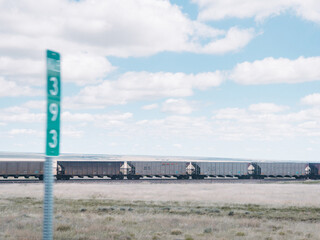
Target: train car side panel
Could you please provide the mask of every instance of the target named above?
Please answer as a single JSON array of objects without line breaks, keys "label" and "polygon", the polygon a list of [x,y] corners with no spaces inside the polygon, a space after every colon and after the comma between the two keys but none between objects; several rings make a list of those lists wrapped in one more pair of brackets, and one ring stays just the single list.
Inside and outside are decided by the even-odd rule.
[{"label": "train car side panel", "polygon": [[143,176],[175,176],[186,175],[186,162],[163,162],[153,161],[155,162],[147,161],[131,161],[127,163],[132,166],[135,170],[135,171],[134,175]]},{"label": "train car side panel", "polygon": [[89,177],[100,176],[98,177],[108,176],[112,177],[113,176],[117,176],[121,175],[120,170],[120,166],[124,163],[120,162],[113,162],[91,161],[59,161],[58,163],[61,168],[63,169],[61,174],[60,175],[64,176],[73,177],[77,176],[82,177],[88,176]]},{"label": "train car side panel", "polygon": [[263,176],[276,177],[289,177],[304,176],[306,175],[305,170],[308,165],[307,163],[292,163],[286,162],[282,163],[276,162],[278,163],[268,162],[259,162],[255,164],[257,164],[261,170],[261,175]]},{"label": "train car side panel", "polygon": [[249,163],[247,162],[243,162],[239,163],[235,162],[198,162],[196,163],[200,168],[200,175],[205,176],[212,176],[216,177],[218,176],[222,177],[231,176],[229,177],[238,176],[243,176],[248,174],[248,167]]}]

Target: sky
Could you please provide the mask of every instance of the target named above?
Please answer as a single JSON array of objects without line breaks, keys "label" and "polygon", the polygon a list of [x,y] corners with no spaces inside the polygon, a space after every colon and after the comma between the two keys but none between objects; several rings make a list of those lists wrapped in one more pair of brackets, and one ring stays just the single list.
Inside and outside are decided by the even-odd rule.
[{"label": "sky", "polygon": [[45,151],[46,109],[46,49],[61,53],[61,78],[62,84],[60,153],[69,153],[221,157],[278,160],[294,160],[319,161],[320,151],[320,0],[193,0],[187,1],[171,0],[85,0],[81,1],[63,0],[0,0],[0,151],[41,153]]}]

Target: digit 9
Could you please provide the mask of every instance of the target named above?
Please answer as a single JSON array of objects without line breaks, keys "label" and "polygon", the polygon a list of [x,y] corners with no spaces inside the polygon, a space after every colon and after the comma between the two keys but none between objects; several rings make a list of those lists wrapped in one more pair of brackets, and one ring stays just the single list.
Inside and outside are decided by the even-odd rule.
[{"label": "digit 9", "polygon": [[59,111],[58,106],[56,103],[51,103],[49,106],[49,110],[52,115],[51,120],[52,121],[56,121],[56,120],[58,116]]}]

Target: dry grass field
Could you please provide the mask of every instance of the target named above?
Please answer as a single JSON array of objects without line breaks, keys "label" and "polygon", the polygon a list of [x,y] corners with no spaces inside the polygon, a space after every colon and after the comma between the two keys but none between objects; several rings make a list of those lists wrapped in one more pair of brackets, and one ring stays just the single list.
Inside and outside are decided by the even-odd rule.
[{"label": "dry grass field", "polygon": [[[320,183],[316,182],[287,184],[282,183],[262,184],[240,184],[236,183],[228,184],[215,183],[211,184],[162,184],[136,183],[130,184],[108,183],[90,183],[82,184],[59,183],[55,185],[55,205],[54,228],[55,239],[120,239],[124,240],[143,239],[182,239],[186,240],[199,239],[262,239],[266,240],[287,239],[320,239]],[[0,184],[0,239],[41,239],[42,219],[42,206],[43,184]]]}]

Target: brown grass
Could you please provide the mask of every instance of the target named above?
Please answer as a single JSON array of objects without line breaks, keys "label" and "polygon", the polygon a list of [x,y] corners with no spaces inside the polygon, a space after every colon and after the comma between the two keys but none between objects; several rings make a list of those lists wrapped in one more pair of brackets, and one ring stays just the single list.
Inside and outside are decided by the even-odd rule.
[{"label": "brown grass", "polygon": [[[306,207],[272,208],[259,205],[217,205],[213,204],[207,205],[201,205],[189,202],[156,202],[134,201],[121,201],[94,199],[79,200],[65,199],[55,199],[55,239],[268,239],[319,239],[320,233],[320,209]],[[41,239],[42,202],[34,198],[12,198],[1,200],[0,233],[0,239]],[[233,214],[229,215],[232,210]]]},{"label": "brown grass", "polygon": [[[131,240],[136,239],[183,239],[187,240],[204,239],[270,239],[274,240],[281,239],[320,239],[320,205],[315,205],[319,200],[319,185],[287,184],[179,184],[82,184],[56,184],[55,189],[55,204],[54,229],[55,239],[108,239],[112,240],[119,239]],[[1,185],[0,198],[0,239],[41,239],[42,225],[42,184],[31,185],[15,185]],[[263,197],[270,199],[266,194],[275,194],[272,203],[265,204]],[[298,191],[300,195],[295,196],[296,200],[289,199]],[[240,194],[234,197],[240,190],[244,190],[246,194]],[[182,191],[186,191],[185,197],[180,195]],[[318,192],[317,199],[313,194]],[[308,204],[314,199],[314,204]]]}]

